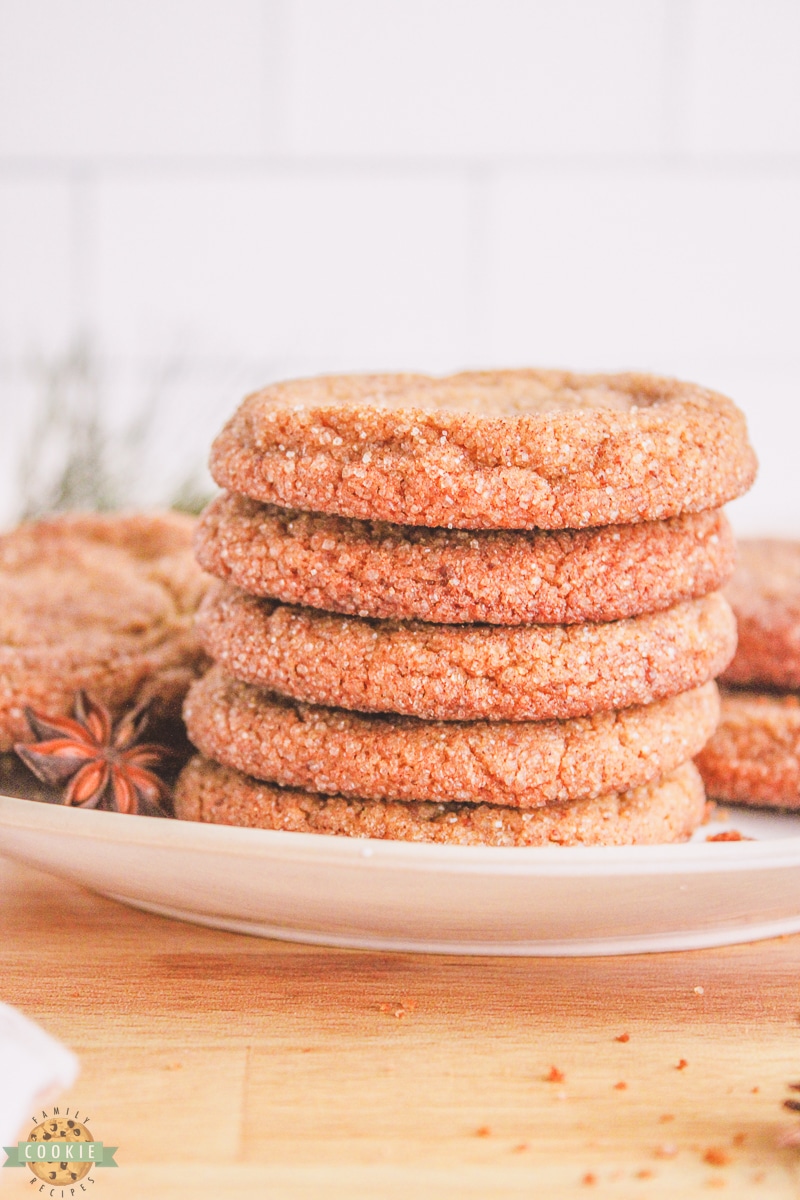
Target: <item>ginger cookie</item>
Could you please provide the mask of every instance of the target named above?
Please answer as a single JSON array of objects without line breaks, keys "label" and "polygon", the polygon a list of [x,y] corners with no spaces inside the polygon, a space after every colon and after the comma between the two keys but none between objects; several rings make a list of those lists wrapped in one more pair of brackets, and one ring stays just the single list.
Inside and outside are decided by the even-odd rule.
[{"label": "ginger cookie", "polygon": [[279,508],[235,494],[223,494],[211,502],[199,521],[195,543],[198,560],[205,570],[253,594],[330,611],[377,618],[426,620],[431,622],[509,624],[608,621],[659,610],[722,587],[735,569],[735,545],[732,530],[721,509],[659,521],[575,531],[469,531],[393,525]]},{"label": "ginger cookie", "polygon": [[76,690],[84,689],[118,715],[130,705],[154,698],[156,716],[177,718],[189,684],[208,662],[193,629],[193,616],[209,581],[194,561],[191,546],[194,520],[176,514],[65,515],[28,523],[0,536],[0,752],[29,735],[24,710],[26,705],[53,714],[71,715]]},{"label": "ginger cookie", "polygon": [[368,715],[297,702],[238,681],[216,666],[190,689],[183,709],[190,740],[207,757],[255,777],[291,787],[356,798],[503,804],[521,808],[587,798],[634,787],[667,773],[699,751],[717,725],[719,705],[715,683],[645,706],[562,721],[522,722],[494,721],[442,722],[382,714]]},{"label": "ginger cookie", "polygon": [[560,371],[513,370],[464,373],[444,378],[415,375],[330,376],[279,383],[247,398],[213,443],[210,468],[218,485],[268,503],[368,520],[472,529],[573,528],[652,521],[718,507],[748,489],[756,473],[756,459],[748,442],[744,416],[729,399],[698,386],[644,374],[578,375]]},{"label": "ginger cookie", "polygon": [[800,689],[800,540],[772,539],[746,539],[738,543],[739,559],[736,572],[726,591],[738,620],[739,640],[737,652],[724,677],[727,682],[745,686],[752,685],[787,690]]},{"label": "ginger cookie", "polygon": [[175,804],[177,818],[208,823],[339,836],[462,845],[510,846],[659,844],[686,840],[704,818],[705,796],[700,778],[692,763],[685,763],[665,778],[626,792],[528,810],[497,805],[354,800],[338,796],[326,797],[258,781],[198,755],[184,769],[176,785]]},{"label": "ginger cookie", "polygon": [[696,760],[710,797],[728,802],[800,810],[800,700],[796,695],[780,696],[748,691],[723,690],[720,726]]},{"label": "ginger cookie", "polygon": [[526,720],[562,719],[643,704],[692,689],[718,674],[731,659],[736,645],[736,625],[731,609],[719,592],[663,611],[608,623],[564,625],[450,625],[372,620],[328,614],[314,609],[284,606],[220,584],[209,592],[198,614],[198,633],[208,654],[236,678],[305,702],[367,712],[388,712],[438,720]]}]

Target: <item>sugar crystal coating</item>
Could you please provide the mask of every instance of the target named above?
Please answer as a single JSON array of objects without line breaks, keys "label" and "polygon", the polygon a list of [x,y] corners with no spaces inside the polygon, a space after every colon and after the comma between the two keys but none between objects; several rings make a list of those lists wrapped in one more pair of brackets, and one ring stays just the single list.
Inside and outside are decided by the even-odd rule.
[{"label": "sugar crystal coating", "polygon": [[589,797],[633,787],[667,773],[699,751],[716,727],[719,713],[718,692],[713,683],[649,705],[563,721],[498,721],[442,722],[387,715],[367,715],[293,701],[233,679],[217,666],[190,688],[183,710],[191,742],[207,757],[258,778],[313,791],[369,799],[460,801],[530,807]]},{"label": "sugar crystal coating", "polygon": [[333,615],[256,598],[229,586],[220,585],[210,591],[198,615],[198,632],[208,654],[236,678],[303,701],[365,712],[389,712],[439,720],[539,720],[579,716],[646,703],[691,689],[717,675],[730,660],[736,645],[736,624],[729,606],[719,592],[665,611],[608,623],[505,626],[436,624],[371,620]]},{"label": "sugar crystal coating", "polygon": [[368,520],[474,529],[538,528],[558,529],[655,520],[715,508],[748,489],[757,469],[743,415],[729,399],[694,385],[647,375],[575,375],[563,371],[470,372],[444,378],[409,375],[337,376],[277,383],[246,399],[212,445],[211,472],[220,486],[270,503]]},{"label": "sugar crystal coating", "polygon": [[749,690],[725,690],[722,694],[721,719],[718,729],[696,760],[710,795],[723,801],[790,809],[800,809],[800,700],[796,695],[781,696]]},{"label": "sugar crystal coating", "polygon": [[800,689],[800,541],[787,539],[744,539],[738,543],[739,559],[735,575],[726,589],[739,625],[739,643],[736,655],[724,676],[725,680],[738,685],[771,687],[786,690]]},{"label": "sugar crystal coating", "polygon": [[629,791],[530,810],[493,805],[380,801],[317,795],[259,781],[198,756],[185,767],[176,787],[175,806],[178,819],[247,827],[338,836],[480,846],[621,845],[684,841],[701,822],[706,804],[701,779],[692,763],[686,762],[666,777]]},{"label": "sugar crystal coating", "polygon": [[433,622],[510,624],[608,621],[660,610],[718,589],[733,574],[736,544],[729,523],[720,509],[665,520],[583,530],[543,531],[479,531],[395,525],[285,509],[229,493],[213,500],[200,519],[195,543],[199,561],[207,571],[253,594],[330,611],[377,618],[416,619]]},{"label": "sugar crystal coating", "polygon": [[71,715],[75,690],[84,688],[116,714],[135,703],[156,697],[163,715],[177,717],[190,682],[208,664],[193,628],[194,613],[208,583],[190,553],[194,523],[190,518],[166,514],[63,515],[31,522],[0,536],[0,750],[4,751],[29,734],[23,708],[28,705],[53,715]]}]

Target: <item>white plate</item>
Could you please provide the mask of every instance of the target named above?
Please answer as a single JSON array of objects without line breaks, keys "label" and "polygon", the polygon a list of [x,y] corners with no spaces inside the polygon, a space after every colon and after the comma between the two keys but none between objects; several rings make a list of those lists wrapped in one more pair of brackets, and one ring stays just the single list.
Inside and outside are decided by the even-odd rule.
[{"label": "white plate", "polygon": [[254,935],[355,948],[491,955],[594,955],[691,949],[759,939],[800,931],[800,817],[735,810],[727,824],[759,840],[708,844],[704,838],[727,827],[718,823],[699,830],[699,840],[680,846],[605,848],[504,848],[437,846],[243,829],[74,809],[0,796],[0,852],[138,908],[187,921]]}]

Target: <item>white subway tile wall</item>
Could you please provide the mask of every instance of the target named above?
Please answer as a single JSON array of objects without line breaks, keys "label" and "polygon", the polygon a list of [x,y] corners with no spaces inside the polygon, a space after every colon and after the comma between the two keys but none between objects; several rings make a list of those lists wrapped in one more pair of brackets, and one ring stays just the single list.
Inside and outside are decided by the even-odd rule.
[{"label": "white subway tile wall", "polygon": [[797,156],[800,147],[800,5],[796,0],[694,0],[690,7],[691,25],[688,38],[687,109],[692,119],[687,128],[687,147],[694,153],[712,156],[730,154]]},{"label": "white subway tile wall", "polygon": [[666,8],[659,0],[417,0],[299,0],[291,6],[289,54],[292,70],[287,115],[290,145],[304,155],[382,157],[400,154],[450,159],[466,155],[493,159],[508,154],[597,155],[659,151],[662,139],[663,54]]},{"label": "white subway tile wall", "polygon": [[155,429],[130,494],[138,502],[164,501],[180,486],[208,486],[202,468],[211,438],[247,388],[287,375],[332,370],[416,368],[436,371],[504,363],[652,369],[696,379],[732,394],[745,408],[763,468],[754,492],[732,508],[740,531],[800,532],[796,461],[800,416],[800,4],[788,0],[0,0],[0,523],[15,519],[19,507],[18,464],[55,379],[79,405],[85,373],[69,371],[88,347],[92,393],[119,429],[145,409],[156,414]]},{"label": "white subway tile wall", "polygon": [[612,367],[633,357],[640,363],[667,362],[678,372],[686,359],[764,356],[770,362],[797,348],[799,310],[794,282],[800,279],[800,177],[765,172],[739,179],[658,165],[599,175],[585,168],[541,177],[534,170],[499,172],[490,189],[487,300],[490,358],[518,360],[523,355]]},{"label": "white subway tile wall", "polygon": [[75,261],[73,188],[59,176],[32,176],[25,173],[0,172],[0,362],[8,360],[36,343],[61,351],[70,340],[77,275]]},{"label": "white subway tile wall", "polygon": [[134,356],[170,330],[212,353],[246,360],[268,356],[302,358],[308,351],[326,360],[369,367],[402,363],[409,350],[444,369],[463,354],[469,309],[470,196],[468,186],[459,178],[427,176],[396,170],[382,175],[250,170],[224,177],[191,173],[165,180],[116,176],[99,184],[96,211],[97,264],[91,323],[110,352]]},{"label": "white subway tile wall", "polygon": [[270,91],[271,53],[278,50],[276,37],[269,38],[272,7],[257,0],[2,0],[0,7],[0,151],[4,155],[57,161],[138,156],[166,158],[200,155],[238,156],[262,154],[269,143],[268,130],[277,126],[276,96]]}]

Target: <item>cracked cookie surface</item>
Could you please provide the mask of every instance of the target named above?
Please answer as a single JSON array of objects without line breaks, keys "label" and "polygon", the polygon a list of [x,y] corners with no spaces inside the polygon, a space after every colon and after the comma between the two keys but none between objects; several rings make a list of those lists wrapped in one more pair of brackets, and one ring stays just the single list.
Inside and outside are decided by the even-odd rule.
[{"label": "cracked cookie surface", "polygon": [[738,542],[738,565],[726,592],[737,617],[739,632],[739,642],[736,654],[724,677],[726,681],[739,685],[791,690],[800,689],[800,541],[787,539],[743,539]]},{"label": "cracked cookie surface", "polygon": [[384,715],[367,715],[294,701],[235,680],[217,666],[191,687],[183,709],[190,740],[207,757],[258,778],[311,791],[359,798],[484,803],[528,807],[590,797],[633,787],[663,775],[698,752],[716,727],[719,713],[718,693],[714,683],[644,706],[563,721],[518,722],[498,721],[443,722]]},{"label": "cracked cookie surface", "polygon": [[721,717],[718,729],[696,760],[710,797],[728,802],[800,810],[800,700],[796,695],[783,696],[748,690],[724,690],[721,697]]},{"label": "cracked cookie surface", "polygon": [[395,525],[285,509],[231,493],[215,497],[200,518],[195,543],[199,562],[208,572],[253,594],[330,611],[367,617],[451,623],[525,624],[609,621],[660,610],[722,587],[735,569],[735,544],[730,524],[721,510],[682,515],[668,520],[582,530],[544,531],[475,531]]},{"label": "cracked cookie surface", "polygon": [[731,609],[719,592],[662,612],[608,623],[567,625],[477,626],[384,621],[338,616],[263,600],[226,585],[218,585],[209,592],[198,614],[197,629],[208,655],[236,678],[303,701],[365,712],[388,712],[438,720],[527,720],[560,719],[644,704],[694,688],[719,674],[734,653],[737,629]]},{"label": "cracked cookie surface", "polygon": [[134,513],[109,515],[71,514],[26,523],[0,537],[0,751],[29,736],[23,709],[27,705],[52,714],[71,715],[76,690],[83,688],[117,715],[131,704],[155,698],[159,717],[176,718],[190,683],[208,662],[193,628],[194,615],[208,582],[194,560],[191,547],[194,520],[171,513],[155,514]]},{"label": "cracked cookie surface", "polygon": [[577,528],[655,520],[715,508],[745,491],[755,477],[756,463],[742,413],[725,397],[695,385],[643,374],[579,375],[561,371],[476,371],[440,378],[417,375],[329,376],[275,384],[247,398],[213,443],[210,466],[218,485],[265,502],[319,512],[403,524],[474,529]]},{"label": "cracked cookie surface", "polygon": [[465,845],[507,846],[656,844],[686,840],[704,817],[705,797],[700,778],[692,763],[684,763],[666,777],[625,792],[529,810],[493,805],[355,800],[337,796],[323,796],[258,781],[239,772],[198,756],[183,771],[176,786],[175,808],[178,819],[245,827],[351,837]]}]

